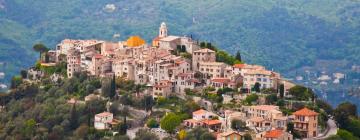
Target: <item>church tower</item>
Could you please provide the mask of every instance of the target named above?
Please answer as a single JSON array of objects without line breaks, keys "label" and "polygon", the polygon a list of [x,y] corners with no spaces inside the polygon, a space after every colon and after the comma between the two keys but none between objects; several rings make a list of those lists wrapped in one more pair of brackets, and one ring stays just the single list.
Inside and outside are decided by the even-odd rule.
[{"label": "church tower", "polygon": [[162,37],[167,37],[168,36],[168,32],[165,22],[162,22],[160,27],[159,30],[159,37],[164,38]]}]

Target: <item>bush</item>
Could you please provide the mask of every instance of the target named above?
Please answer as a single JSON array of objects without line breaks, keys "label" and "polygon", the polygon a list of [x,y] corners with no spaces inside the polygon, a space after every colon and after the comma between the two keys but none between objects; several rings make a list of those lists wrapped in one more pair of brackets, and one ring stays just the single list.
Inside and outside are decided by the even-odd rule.
[{"label": "bush", "polygon": [[258,96],[257,94],[251,94],[247,96],[244,101],[246,101],[244,102],[250,105],[253,104],[251,103],[257,101],[259,97]]},{"label": "bush", "polygon": [[148,118],[147,124],[146,122],[147,127],[152,128],[157,128],[159,125],[157,121],[155,119],[151,118],[149,120]]},{"label": "bush", "polygon": [[293,96],[293,98],[297,100],[301,100],[305,101],[311,99],[312,99],[316,96],[315,95],[312,90],[312,89],[304,87],[304,86],[297,85],[289,89],[289,94]]},{"label": "bush", "polygon": [[345,130],[341,129],[339,129],[337,133],[337,135],[341,137],[342,139],[347,140],[358,140],[360,139],[356,137],[351,133]]},{"label": "bush", "polygon": [[163,117],[160,123],[161,128],[169,133],[173,133],[175,129],[179,124],[180,126],[181,120],[181,118],[177,115],[173,113],[168,113],[167,115]]}]

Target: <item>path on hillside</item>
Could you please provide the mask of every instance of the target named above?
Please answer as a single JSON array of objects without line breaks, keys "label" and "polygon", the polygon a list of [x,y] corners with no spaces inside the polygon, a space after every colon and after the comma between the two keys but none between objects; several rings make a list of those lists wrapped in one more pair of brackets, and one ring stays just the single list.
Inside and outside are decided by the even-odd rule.
[{"label": "path on hillside", "polygon": [[[314,139],[319,140],[323,140],[333,135],[336,135],[338,128],[334,120],[333,119],[329,119],[327,122],[327,126],[328,126],[326,131],[322,134],[319,134],[319,136],[315,138],[311,138]],[[309,138],[308,140],[310,140]]]}]

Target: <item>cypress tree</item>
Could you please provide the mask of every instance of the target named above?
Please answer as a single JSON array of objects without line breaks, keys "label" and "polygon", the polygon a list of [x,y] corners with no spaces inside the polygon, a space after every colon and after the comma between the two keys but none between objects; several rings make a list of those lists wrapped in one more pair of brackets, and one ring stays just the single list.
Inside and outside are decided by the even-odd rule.
[{"label": "cypress tree", "polygon": [[284,97],[285,89],[284,84],[281,84],[279,88],[280,96],[282,99]]},{"label": "cypress tree", "polygon": [[254,92],[255,90],[258,94],[260,91],[260,85],[261,87],[260,83],[256,82],[254,86]]},{"label": "cypress tree", "polygon": [[242,61],[241,55],[239,51],[237,51],[236,56],[235,58],[240,61]]},{"label": "cypress tree", "polygon": [[116,86],[115,79],[115,75],[114,75],[111,82],[111,92],[110,90],[111,94],[110,92],[110,98],[113,98],[116,94]]},{"label": "cypress tree", "polygon": [[76,100],[72,107],[70,114],[70,125],[71,129],[76,129],[78,126],[78,118],[76,110]]}]

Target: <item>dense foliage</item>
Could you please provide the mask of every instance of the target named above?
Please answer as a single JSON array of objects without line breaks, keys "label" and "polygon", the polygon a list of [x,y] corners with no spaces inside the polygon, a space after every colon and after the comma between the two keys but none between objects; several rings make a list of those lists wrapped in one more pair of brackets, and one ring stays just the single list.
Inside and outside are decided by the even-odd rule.
[{"label": "dense foliage", "polygon": [[[295,67],[313,64],[318,59],[345,59],[355,63],[359,62],[359,50],[357,46],[359,31],[359,16],[356,12],[359,6],[358,2],[353,0],[315,1],[302,0],[292,1],[283,0],[269,1],[253,0],[255,1],[239,0],[220,1],[222,0],[198,1],[186,0],[182,1],[170,0],[172,1],[154,0],[147,2],[127,0],[117,1],[113,0],[109,1],[97,0],[90,1],[80,0],[74,0],[70,2],[66,0],[49,1],[45,0],[32,1],[20,0],[0,0],[0,60],[9,63],[5,71],[9,74],[8,78],[18,71],[19,66],[30,66],[37,55],[33,52],[29,51],[35,42],[43,43],[52,49],[61,39],[70,38],[80,39],[93,38],[111,40],[118,40],[119,38],[113,38],[114,34],[119,33],[121,39],[125,39],[130,35],[139,34],[149,42],[157,33],[159,23],[163,21],[167,22],[171,34],[190,34],[195,38],[209,41],[234,54],[240,49],[243,61],[261,64],[284,72]],[[116,8],[114,11],[105,9],[105,4],[114,4]]]},{"label": "dense foliage", "polygon": [[[60,84],[56,84],[43,82],[39,83],[33,83],[23,82],[15,89],[13,89],[7,99],[1,99],[8,103],[5,111],[1,112],[0,119],[0,125],[4,131],[0,131],[0,139],[6,139],[10,138],[21,139],[27,139],[31,138],[40,139],[59,139],[70,138],[72,137],[77,139],[88,138],[92,139],[96,138],[103,137],[104,133],[95,131],[93,127],[93,116],[98,113],[105,111],[105,101],[101,100],[95,100],[84,103],[77,102],[70,104],[68,102],[71,97],[77,96],[82,99],[85,95],[90,94],[85,92],[86,85],[92,85],[92,81],[97,79],[83,78],[75,77],[60,82]],[[47,87],[44,85],[50,85],[50,88],[37,88],[40,87]],[[84,94],[80,94],[80,92],[84,92]]]},{"label": "dense foliage", "polygon": [[338,105],[338,106],[334,111],[334,117],[338,124],[339,128],[344,129],[343,131],[339,131],[337,135],[338,135],[343,138],[348,137],[352,137],[352,136],[360,138],[360,132],[359,134],[360,128],[360,120],[357,115],[357,109],[356,105],[353,104],[348,102],[346,102]]},{"label": "dense foliage", "polygon": [[185,140],[215,140],[216,138],[206,129],[200,127],[196,127],[197,128],[193,128],[191,131],[190,130],[187,134],[185,138]]}]

